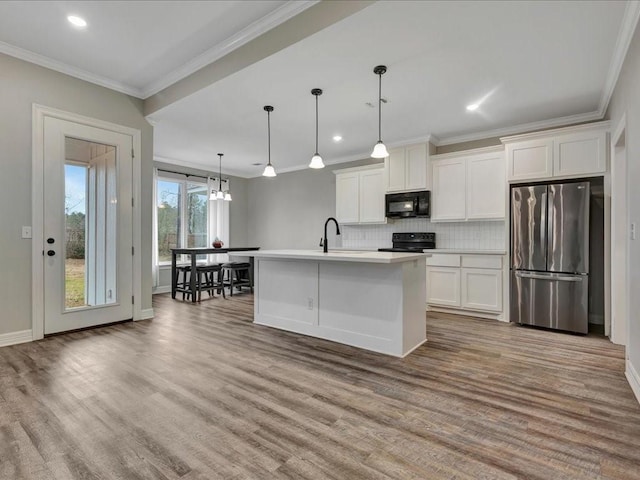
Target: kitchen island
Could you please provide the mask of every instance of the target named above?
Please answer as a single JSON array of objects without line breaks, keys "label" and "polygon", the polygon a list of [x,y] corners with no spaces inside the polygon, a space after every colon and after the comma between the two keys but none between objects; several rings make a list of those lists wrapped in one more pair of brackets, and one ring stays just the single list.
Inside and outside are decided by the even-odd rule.
[{"label": "kitchen island", "polygon": [[309,250],[273,250],[246,252],[255,258],[255,286],[254,323],[333,341],[402,358],[426,341],[425,305],[426,299],[426,284],[425,254],[359,251],[332,251],[328,253]]}]

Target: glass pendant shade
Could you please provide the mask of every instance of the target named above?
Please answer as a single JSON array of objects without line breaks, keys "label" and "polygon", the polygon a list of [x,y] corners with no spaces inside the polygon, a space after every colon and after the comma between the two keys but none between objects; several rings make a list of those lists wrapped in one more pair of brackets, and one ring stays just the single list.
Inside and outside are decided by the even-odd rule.
[{"label": "glass pendant shade", "polygon": [[325,166],[321,157],[318,153],[315,153],[310,162],[309,167],[315,169],[320,169],[325,167],[323,166]]},{"label": "glass pendant shade", "polygon": [[223,199],[224,197],[224,192],[220,190],[219,190],[216,195],[216,199]]},{"label": "glass pendant shade", "polygon": [[210,194],[209,199],[210,200],[212,201],[217,199],[217,194],[216,190],[212,189]]},{"label": "glass pendant shade", "polygon": [[271,164],[268,164],[265,168],[263,174],[263,176],[268,177],[274,177],[276,176],[276,172],[274,168]]},{"label": "glass pendant shade", "polygon": [[375,145],[373,151],[371,155],[372,158],[385,158],[389,156],[389,154],[386,148],[386,147],[382,141],[378,141]]},{"label": "glass pendant shade", "polygon": [[224,201],[232,201],[232,198],[230,192],[227,191],[224,196]]}]

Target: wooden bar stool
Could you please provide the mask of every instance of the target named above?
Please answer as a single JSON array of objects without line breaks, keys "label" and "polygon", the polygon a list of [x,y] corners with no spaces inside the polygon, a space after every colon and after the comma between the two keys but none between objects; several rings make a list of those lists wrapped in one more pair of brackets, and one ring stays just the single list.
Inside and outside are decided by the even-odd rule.
[{"label": "wooden bar stool", "polygon": [[251,267],[251,263],[231,262],[222,265],[225,279],[223,284],[230,288],[230,296],[233,296],[233,291],[234,287],[241,290],[242,286],[248,286],[253,294],[253,281]]},{"label": "wooden bar stool", "polygon": [[222,292],[223,298],[226,298],[224,287],[222,266],[218,264],[208,265],[197,266],[196,271],[198,276],[196,280],[196,287],[198,295],[198,302],[201,302],[201,295],[203,290],[207,291],[210,297],[214,297],[214,291]]}]

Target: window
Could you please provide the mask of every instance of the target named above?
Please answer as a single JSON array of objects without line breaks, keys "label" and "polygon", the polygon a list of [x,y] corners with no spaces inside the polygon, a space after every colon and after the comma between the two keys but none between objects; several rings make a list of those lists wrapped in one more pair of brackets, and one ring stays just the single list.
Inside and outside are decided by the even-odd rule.
[{"label": "window", "polygon": [[[155,223],[154,274],[156,286],[162,284],[157,266],[169,265],[171,261],[171,248],[209,247],[217,236],[228,246],[229,218],[229,201],[209,201],[209,193],[218,180],[165,172],[156,169],[155,193],[156,207]],[[228,180],[222,180],[223,188],[228,189]],[[178,262],[185,259],[178,258]]]},{"label": "window", "polygon": [[156,200],[157,210],[157,259],[159,264],[171,263],[171,248],[207,247],[209,243],[208,213],[208,187],[206,182],[199,182],[191,180],[181,180],[158,177],[156,187],[157,196]]}]

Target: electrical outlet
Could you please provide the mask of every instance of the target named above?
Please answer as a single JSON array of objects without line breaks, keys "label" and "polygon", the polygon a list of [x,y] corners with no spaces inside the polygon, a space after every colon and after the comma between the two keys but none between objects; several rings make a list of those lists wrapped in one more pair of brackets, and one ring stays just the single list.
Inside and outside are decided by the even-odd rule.
[{"label": "electrical outlet", "polygon": [[309,310],[313,310],[314,306],[314,299],[310,297],[308,299],[308,308]]},{"label": "electrical outlet", "polygon": [[21,235],[23,239],[31,239],[32,237],[32,227],[30,226],[22,226],[22,233]]},{"label": "electrical outlet", "polygon": [[636,225],[635,223],[631,223],[630,228],[630,234],[631,240],[636,240]]}]

